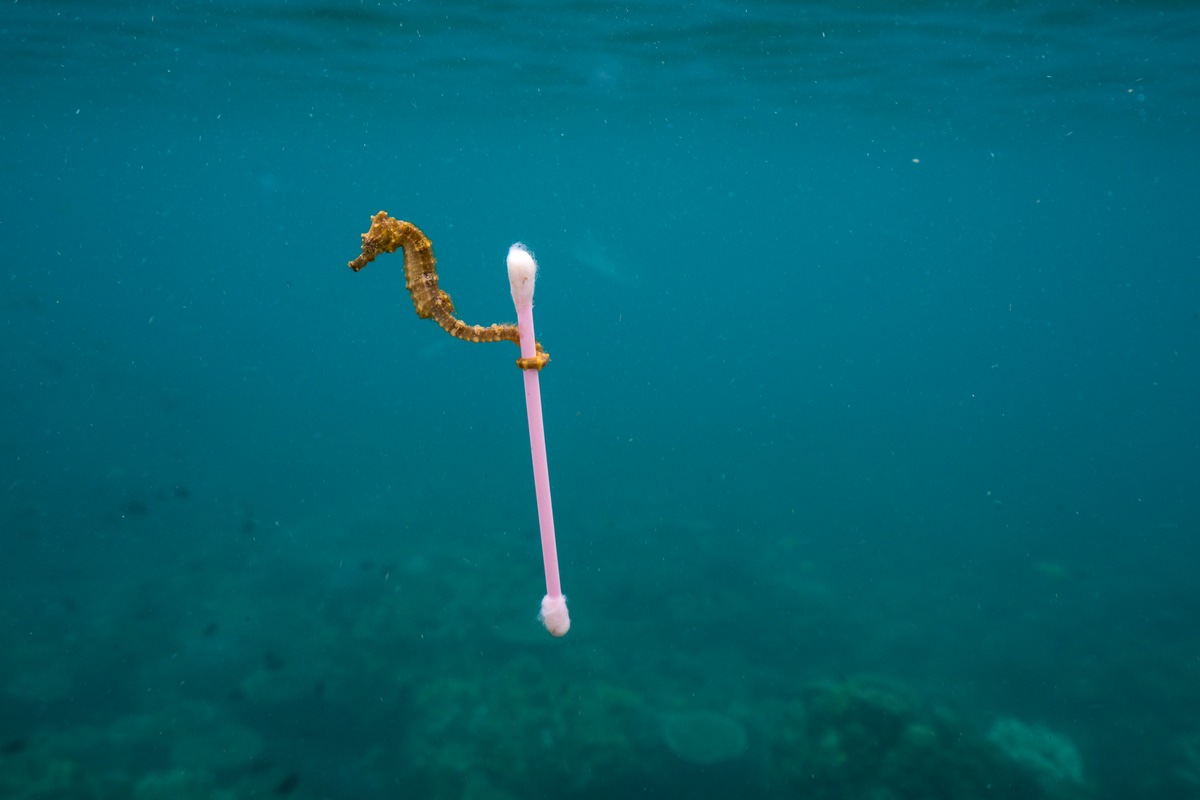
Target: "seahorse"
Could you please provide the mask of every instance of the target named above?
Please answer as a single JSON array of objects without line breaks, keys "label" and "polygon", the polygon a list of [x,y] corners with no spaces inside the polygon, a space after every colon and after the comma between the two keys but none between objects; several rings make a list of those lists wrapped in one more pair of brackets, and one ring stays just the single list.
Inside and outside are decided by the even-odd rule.
[{"label": "seahorse", "polygon": [[[517,324],[471,325],[456,317],[454,305],[448,293],[440,288],[432,242],[415,224],[393,218],[382,210],[373,216],[369,231],[361,235],[363,252],[347,265],[357,273],[380,254],[403,250],[406,287],[412,298],[418,318],[433,319],[452,336],[471,342],[492,342],[507,341],[520,344]],[[541,370],[550,359],[539,341],[534,358],[517,358],[517,366],[523,369]]]}]

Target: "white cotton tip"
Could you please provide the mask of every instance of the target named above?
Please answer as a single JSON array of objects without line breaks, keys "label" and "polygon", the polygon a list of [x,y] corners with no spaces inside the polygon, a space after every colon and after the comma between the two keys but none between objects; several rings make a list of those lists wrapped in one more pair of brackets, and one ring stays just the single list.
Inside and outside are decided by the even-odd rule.
[{"label": "white cotton tip", "polygon": [[539,618],[549,633],[556,637],[561,637],[566,635],[570,627],[570,622],[565,595],[560,595],[553,597],[547,594],[542,600]]},{"label": "white cotton tip", "polygon": [[512,297],[515,305],[518,309],[531,306],[534,291],[537,267],[533,254],[521,243],[516,243],[511,246],[507,259],[507,265]]}]

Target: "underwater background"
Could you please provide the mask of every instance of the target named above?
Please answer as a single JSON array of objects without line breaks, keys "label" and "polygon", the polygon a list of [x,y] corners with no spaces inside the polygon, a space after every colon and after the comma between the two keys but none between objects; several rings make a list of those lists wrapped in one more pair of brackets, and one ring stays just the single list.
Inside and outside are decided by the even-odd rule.
[{"label": "underwater background", "polygon": [[[0,797],[29,798],[806,798],[1200,798],[1200,224],[1200,10],[1185,2],[568,2],[26,2],[0,12]],[[420,226],[433,242],[442,283],[470,324],[513,320],[503,256],[518,239],[538,253],[537,334],[553,358],[541,378],[562,575],[574,626],[553,640],[535,619],[544,588],[517,348],[461,343],[413,313],[398,254],[355,274],[345,267],[380,208]]]}]

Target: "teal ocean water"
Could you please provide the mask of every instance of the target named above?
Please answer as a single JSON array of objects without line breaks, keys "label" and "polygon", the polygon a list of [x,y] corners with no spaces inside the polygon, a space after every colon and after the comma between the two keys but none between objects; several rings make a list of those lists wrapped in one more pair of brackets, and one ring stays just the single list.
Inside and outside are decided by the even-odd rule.
[{"label": "teal ocean water", "polygon": [[[136,798],[795,798],[839,800],[1200,798],[1200,284],[1200,9],[1183,2],[404,2],[19,2],[0,10],[0,790],[6,800]],[[513,321],[503,258],[515,240],[538,254],[537,333],[552,357],[541,378],[561,569],[574,623],[565,639],[550,638],[536,620],[544,588],[521,376],[512,344],[464,344],[414,314],[398,254],[355,274],[345,267],[377,210],[416,223],[434,243],[442,285],[470,324]]]}]

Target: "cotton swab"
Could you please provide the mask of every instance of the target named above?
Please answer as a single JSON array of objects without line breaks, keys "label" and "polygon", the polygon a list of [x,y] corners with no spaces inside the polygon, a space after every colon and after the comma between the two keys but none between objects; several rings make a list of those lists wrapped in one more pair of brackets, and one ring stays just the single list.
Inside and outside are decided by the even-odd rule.
[{"label": "cotton swab", "polygon": [[541,363],[538,358],[533,318],[533,299],[537,267],[533,254],[522,244],[516,243],[509,250],[507,263],[511,292],[517,314],[525,392],[537,505],[547,592],[541,603],[540,618],[547,630],[556,637],[564,636],[569,630],[570,622],[566,599],[562,593],[559,573],[540,391],[539,374]]}]

